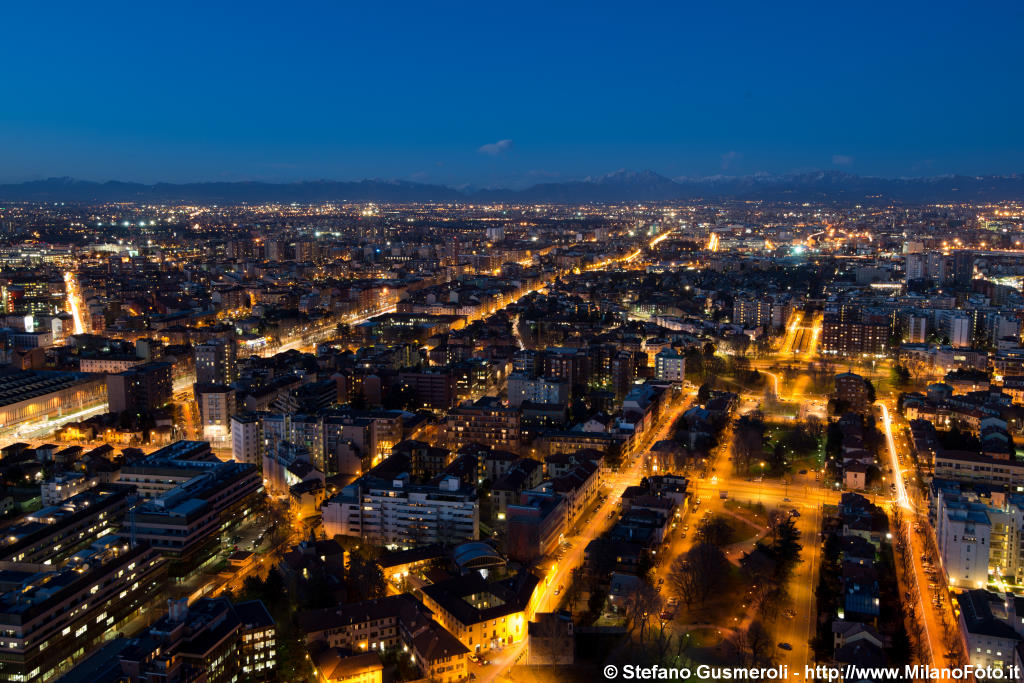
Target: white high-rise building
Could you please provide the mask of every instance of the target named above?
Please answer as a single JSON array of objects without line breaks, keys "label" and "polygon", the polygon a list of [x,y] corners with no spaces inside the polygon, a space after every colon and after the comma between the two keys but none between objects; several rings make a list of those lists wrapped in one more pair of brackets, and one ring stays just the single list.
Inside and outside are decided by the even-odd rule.
[{"label": "white high-rise building", "polygon": [[907,281],[925,279],[927,275],[926,268],[926,261],[924,255],[920,253],[908,253],[906,256],[906,277]]},{"label": "white high-rise building", "polygon": [[407,473],[391,480],[365,475],[343,489],[340,493],[324,502],[322,509],[324,530],[328,538],[338,535],[354,537],[379,545],[404,548],[435,543],[455,543],[479,538],[479,509],[475,487],[461,482],[457,477],[445,477],[436,484],[411,484]]},{"label": "white high-rise building", "polygon": [[941,496],[937,513],[936,539],[944,570],[951,584],[964,589],[984,587],[988,582],[990,548],[992,527],[984,504],[959,500],[947,501]]},{"label": "white high-rise building", "polygon": [[508,400],[510,406],[517,407],[525,401],[547,404],[567,404],[569,400],[569,383],[564,379],[545,377],[533,378],[523,373],[511,373],[508,377]]},{"label": "white high-rise building", "polygon": [[263,413],[248,412],[232,415],[230,431],[232,446],[232,457],[237,462],[252,464],[262,467],[262,460],[264,449],[262,422]]},{"label": "white high-rise building", "polygon": [[655,356],[655,376],[658,380],[682,383],[685,377],[685,359],[682,355],[671,349],[664,349]]},{"label": "white high-rise building", "polygon": [[928,319],[926,316],[914,315],[910,315],[907,319],[907,328],[904,340],[908,343],[923,343],[927,338]]},{"label": "white high-rise building", "polygon": [[955,315],[949,318],[949,334],[950,344],[954,347],[965,348],[972,346],[973,336],[973,322],[970,316],[964,315]]}]

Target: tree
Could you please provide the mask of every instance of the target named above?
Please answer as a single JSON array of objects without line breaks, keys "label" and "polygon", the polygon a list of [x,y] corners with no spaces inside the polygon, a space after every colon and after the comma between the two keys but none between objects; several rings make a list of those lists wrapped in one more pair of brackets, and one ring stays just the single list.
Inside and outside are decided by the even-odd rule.
[{"label": "tree", "polygon": [[729,573],[730,567],[728,560],[720,549],[708,543],[699,543],[690,549],[687,553],[676,558],[670,569],[668,582],[673,594],[689,606],[695,603],[703,604],[713,591],[722,585]]},{"label": "tree", "polygon": [[[745,333],[732,336],[731,343],[733,351],[738,356],[737,361],[741,360],[746,361],[745,355],[750,346],[751,338]],[[749,367],[749,362],[746,362],[744,366]]]},{"label": "tree", "polygon": [[701,520],[696,531],[696,538],[699,543],[707,543],[716,547],[721,547],[727,545],[731,542],[733,534],[732,528],[729,524],[723,517],[716,515],[712,515]]},{"label": "tree", "polygon": [[745,415],[736,420],[733,432],[732,453],[737,470],[746,469],[754,456],[760,457],[763,451],[764,441],[765,423],[759,419]]},{"label": "tree", "polygon": [[283,597],[287,597],[286,587],[283,576],[276,568],[272,568],[267,574],[264,584],[264,598],[271,601],[278,601]]},{"label": "tree", "polygon": [[803,422],[804,429],[810,436],[816,439],[820,439],[824,432],[824,426],[821,419],[815,415],[808,415]]},{"label": "tree", "polygon": [[892,332],[887,340],[887,344],[890,350],[896,352],[903,342],[904,336],[904,331],[901,323],[897,322],[894,326]]},{"label": "tree", "polygon": [[591,590],[588,599],[588,610],[591,623],[600,616],[604,606],[607,595],[605,591],[594,585]]},{"label": "tree", "polygon": [[761,666],[770,664],[774,653],[773,640],[770,633],[761,622],[755,620],[745,629],[739,629],[729,636],[724,643],[725,648],[730,657],[737,666],[744,667]]},{"label": "tree", "polygon": [[571,570],[570,577],[570,582],[566,592],[565,601],[570,613],[575,613],[578,604],[582,596],[583,572],[581,567],[575,567]]},{"label": "tree", "polygon": [[640,581],[635,584],[633,591],[628,595],[624,605],[624,613],[627,631],[631,637],[635,634],[642,645],[649,633],[649,629],[652,619],[660,614],[660,595],[648,582]]},{"label": "tree", "polygon": [[287,515],[287,510],[283,505],[272,502],[267,508],[267,527],[270,546],[274,548],[278,547],[288,539],[290,531],[290,524]]},{"label": "tree", "polygon": [[768,524],[769,530],[768,537],[771,542],[768,547],[777,564],[777,574],[780,580],[788,576],[793,567],[797,563],[802,546],[799,542],[801,535],[800,531],[796,527],[794,518],[785,513],[778,511],[769,517]]},{"label": "tree", "polygon": [[785,586],[772,581],[762,581],[756,584],[755,593],[758,613],[763,617],[777,614],[783,604],[787,602],[789,598],[789,594]]},{"label": "tree", "polygon": [[826,453],[831,457],[838,456],[842,448],[842,444],[843,434],[838,422],[834,421],[830,421],[826,431]]},{"label": "tree", "polygon": [[358,552],[350,555],[348,574],[350,593],[354,593],[356,602],[384,597],[385,593],[385,583],[382,571],[375,561]]},{"label": "tree", "polygon": [[[811,431],[815,427],[805,422],[798,423],[791,429],[785,432],[779,440],[778,445],[782,446],[784,451],[800,456],[808,455],[816,450],[818,446],[818,441],[816,436],[812,435]],[[820,433],[820,422],[817,422],[817,428]]]},{"label": "tree", "polygon": [[905,624],[902,620],[897,620],[896,628],[891,638],[891,642],[888,653],[890,659],[895,665],[904,666],[910,663],[911,659],[912,651],[910,639]]}]

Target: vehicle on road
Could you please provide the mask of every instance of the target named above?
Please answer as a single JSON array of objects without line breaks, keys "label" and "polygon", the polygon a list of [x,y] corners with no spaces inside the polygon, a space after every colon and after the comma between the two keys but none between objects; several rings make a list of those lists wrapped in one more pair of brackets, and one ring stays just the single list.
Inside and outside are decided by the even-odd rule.
[{"label": "vehicle on road", "polygon": [[784,650],[791,651],[792,647],[789,643],[785,642],[781,642],[777,644],[779,648]]},{"label": "vehicle on road", "polygon": [[728,497],[728,492],[726,491],[720,491],[719,494],[720,499],[727,499]]},{"label": "vehicle on road", "polygon": [[790,510],[790,515],[793,517],[799,517],[802,515],[801,514],[798,509],[794,508]]}]

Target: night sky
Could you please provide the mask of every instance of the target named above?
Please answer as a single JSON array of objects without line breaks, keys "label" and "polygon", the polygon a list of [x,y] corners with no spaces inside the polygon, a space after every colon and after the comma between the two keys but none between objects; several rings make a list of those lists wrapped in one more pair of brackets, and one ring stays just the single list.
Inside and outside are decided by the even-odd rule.
[{"label": "night sky", "polygon": [[437,183],[515,186],[605,173],[621,168],[653,170],[671,177],[830,169],[885,176],[1024,172],[1024,52],[1021,48],[1024,3],[1007,2],[734,2],[592,3],[296,2],[265,3],[5,3],[0,32],[0,182],[64,175],[93,180],[173,181],[397,178]]}]

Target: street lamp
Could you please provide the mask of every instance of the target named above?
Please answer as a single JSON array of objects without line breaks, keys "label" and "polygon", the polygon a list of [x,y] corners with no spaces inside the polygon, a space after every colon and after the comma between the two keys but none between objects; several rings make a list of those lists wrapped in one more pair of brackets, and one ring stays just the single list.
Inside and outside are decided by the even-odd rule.
[{"label": "street lamp", "polygon": [[764,470],[765,472],[766,462],[762,460],[759,464],[760,465],[761,473],[758,482],[758,503],[762,502],[761,497],[763,484]]}]

